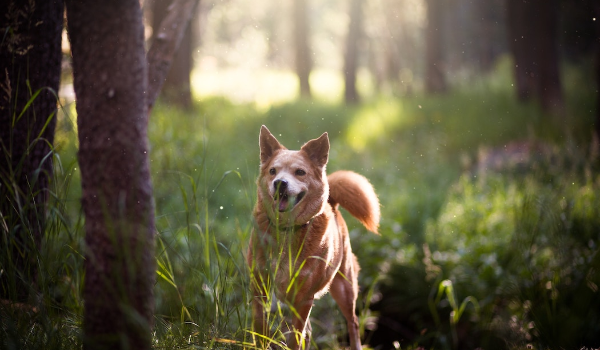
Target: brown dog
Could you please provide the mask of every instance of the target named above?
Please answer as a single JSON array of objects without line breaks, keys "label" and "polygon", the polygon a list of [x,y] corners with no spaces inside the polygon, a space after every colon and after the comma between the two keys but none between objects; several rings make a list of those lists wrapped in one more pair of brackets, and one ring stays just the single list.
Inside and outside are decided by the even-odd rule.
[{"label": "brown dog", "polygon": [[338,208],[338,204],[345,208],[371,231],[377,233],[380,215],[379,203],[373,188],[365,177],[349,171],[337,171],[327,177],[325,169],[328,160],[329,142],[327,133],[303,145],[299,151],[286,150],[269,131],[266,127],[262,126],[259,139],[261,167],[258,181],[258,197],[254,212],[256,227],[252,233],[248,256],[248,262],[251,269],[253,300],[252,304],[254,330],[259,336],[259,347],[268,348],[268,322],[265,312],[269,291],[273,283],[276,297],[289,305],[292,312],[292,331],[287,334],[287,345],[294,350],[309,346],[310,326],[309,316],[314,300],[330,291],[346,319],[352,350],[361,349],[358,320],[355,314],[355,307],[358,291],[357,277],[359,266],[351,249],[347,227]]}]

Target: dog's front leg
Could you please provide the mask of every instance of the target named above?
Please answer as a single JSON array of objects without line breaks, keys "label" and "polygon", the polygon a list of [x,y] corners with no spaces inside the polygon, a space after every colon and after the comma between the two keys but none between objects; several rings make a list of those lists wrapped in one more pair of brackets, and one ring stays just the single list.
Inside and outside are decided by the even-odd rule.
[{"label": "dog's front leg", "polygon": [[310,332],[311,330],[309,318],[312,307],[313,306],[314,298],[300,302],[295,302],[293,306],[293,320],[292,322],[293,328],[292,332],[288,336],[288,340],[287,340],[289,348],[293,350],[302,349],[308,350],[310,346]]},{"label": "dog's front leg", "polygon": [[258,349],[269,349],[269,341],[264,337],[268,337],[267,330],[268,328],[266,324],[267,320],[265,316],[265,304],[268,299],[266,295],[259,290],[254,289],[253,294],[252,304],[253,326],[253,331],[258,334],[254,336],[256,345]]}]

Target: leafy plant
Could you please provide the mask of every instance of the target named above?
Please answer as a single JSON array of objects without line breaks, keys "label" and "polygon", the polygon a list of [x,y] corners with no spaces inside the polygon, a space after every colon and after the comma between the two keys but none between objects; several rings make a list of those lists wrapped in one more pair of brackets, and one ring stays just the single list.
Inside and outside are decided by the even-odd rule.
[{"label": "leafy plant", "polygon": [[435,299],[430,296],[429,301],[429,306],[437,325],[441,324],[440,316],[437,310],[437,306],[440,302],[445,293],[447,302],[452,310],[449,315],[449,320],[451,328],[452,340],[452,347],[457,349],[459,340],[457,332],[457,325],[469,303],[473,304],[475,317],[477,317],[479,313],[479,304],[476,298],[469,296],[462,301],[460,305],[457,303],[452,281],[448,279],[440,282]]}]

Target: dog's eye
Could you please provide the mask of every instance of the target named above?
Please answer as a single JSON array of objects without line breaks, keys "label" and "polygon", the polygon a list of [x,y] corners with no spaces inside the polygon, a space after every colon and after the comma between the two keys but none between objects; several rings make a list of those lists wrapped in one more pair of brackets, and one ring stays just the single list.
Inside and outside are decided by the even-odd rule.
[{"label": "dog's eye", "polygon": [[306,175],[306,172],[305,171],[301,169],[297,169],[295,173],[298,176],[302,176]]},{"label": "dog's eye", "polygon": [[269,171],[270,175],[274,175],[276,174],[276,170],[275,168],[271,168]]}]

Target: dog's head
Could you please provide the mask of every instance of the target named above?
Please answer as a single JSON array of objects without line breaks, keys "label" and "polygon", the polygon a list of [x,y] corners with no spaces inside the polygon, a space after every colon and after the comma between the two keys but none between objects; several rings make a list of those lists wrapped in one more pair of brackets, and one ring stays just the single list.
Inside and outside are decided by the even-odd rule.
[{"label": "dog's head", "polygon": [[322,134],[319,138],[306,142],[298,151],[289,150],[279,143],[263,124],[259,137],[261,168],[260,175],[258,180],[259,196],[272,223],[278,222],[279,227],[286,227],[305,224],[313,217],[321,213],[329,195],[329,190],[325,170],[328,159],[329,147],[329,141],[327,133]]}]

